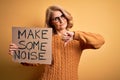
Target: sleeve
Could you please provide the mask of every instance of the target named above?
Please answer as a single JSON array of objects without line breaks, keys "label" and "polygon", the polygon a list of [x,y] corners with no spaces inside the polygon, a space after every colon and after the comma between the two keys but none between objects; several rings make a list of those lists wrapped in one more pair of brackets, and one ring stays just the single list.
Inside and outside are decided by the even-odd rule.
[{"label": "sleeve", "polygon": [[78,32],[74,32],[74,36],[73,39],[81,41],[80,42],[82,50],[83,49],[97,49],[101,47],[105,42],[103,37],[101,35],[93,33],[88,32],[76,31]]}]

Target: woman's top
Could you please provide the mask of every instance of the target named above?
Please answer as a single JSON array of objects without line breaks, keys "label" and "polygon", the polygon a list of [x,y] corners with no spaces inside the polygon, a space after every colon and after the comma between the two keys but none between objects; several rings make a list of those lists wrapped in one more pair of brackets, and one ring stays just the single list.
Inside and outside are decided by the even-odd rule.
[{"label": "woman's top", "polygon": [[98,34],[91,33],[78,31],[79,32],[75,32],[73,39],[74,40],[69,41],[66,45],[66,46],[64,45],[65,43],[61,38],[59,35],[55,34],[53,35],[52,40],[52,61],[51,65],[45,65],[43,74],[42,76],[40,75],[41,76],[39,80],[78,80],[78,67],[81,55],[83,50],[86,49],[97,49],[101,47],[104,43],[104,41],[103,37]]}]

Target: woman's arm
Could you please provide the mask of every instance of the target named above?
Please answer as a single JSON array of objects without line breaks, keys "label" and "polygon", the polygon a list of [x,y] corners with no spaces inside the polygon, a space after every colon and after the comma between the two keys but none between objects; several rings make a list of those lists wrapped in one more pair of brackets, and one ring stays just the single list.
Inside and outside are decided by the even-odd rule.
[{"label": "woman's arm", "polygon": [[101,35],[93,33],[87,32],[77,31],[79,32],[75,32],[74,35],[73,39],[78,40],[81,42],[83,50],[84,49],[97,49],[101,47],[105,42],[103,37]]}]

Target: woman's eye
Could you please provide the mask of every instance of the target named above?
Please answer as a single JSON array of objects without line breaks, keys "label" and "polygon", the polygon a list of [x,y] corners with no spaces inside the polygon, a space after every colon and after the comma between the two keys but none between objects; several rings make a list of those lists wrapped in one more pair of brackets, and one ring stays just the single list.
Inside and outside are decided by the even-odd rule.
[{"label": "woman's eye", "polygon": [[62,19],[65,19],[65,17],[66,16],[62,15],[58,17],[55,17],[53,20],[57,22]]},{"label": "woman's eye", "polygon": [[58,21],[59,19],[59,17],[57,17],[53,20]]}]

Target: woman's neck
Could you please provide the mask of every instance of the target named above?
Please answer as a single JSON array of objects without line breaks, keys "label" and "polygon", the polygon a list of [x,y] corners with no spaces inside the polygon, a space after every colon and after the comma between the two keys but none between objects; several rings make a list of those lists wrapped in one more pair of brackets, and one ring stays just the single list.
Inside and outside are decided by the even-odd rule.
[{"label": "woman's neck", "polygon": [[61,36],[63,34],[68,30],[65,29],[63,30],[57,30],[57,34]]}]

